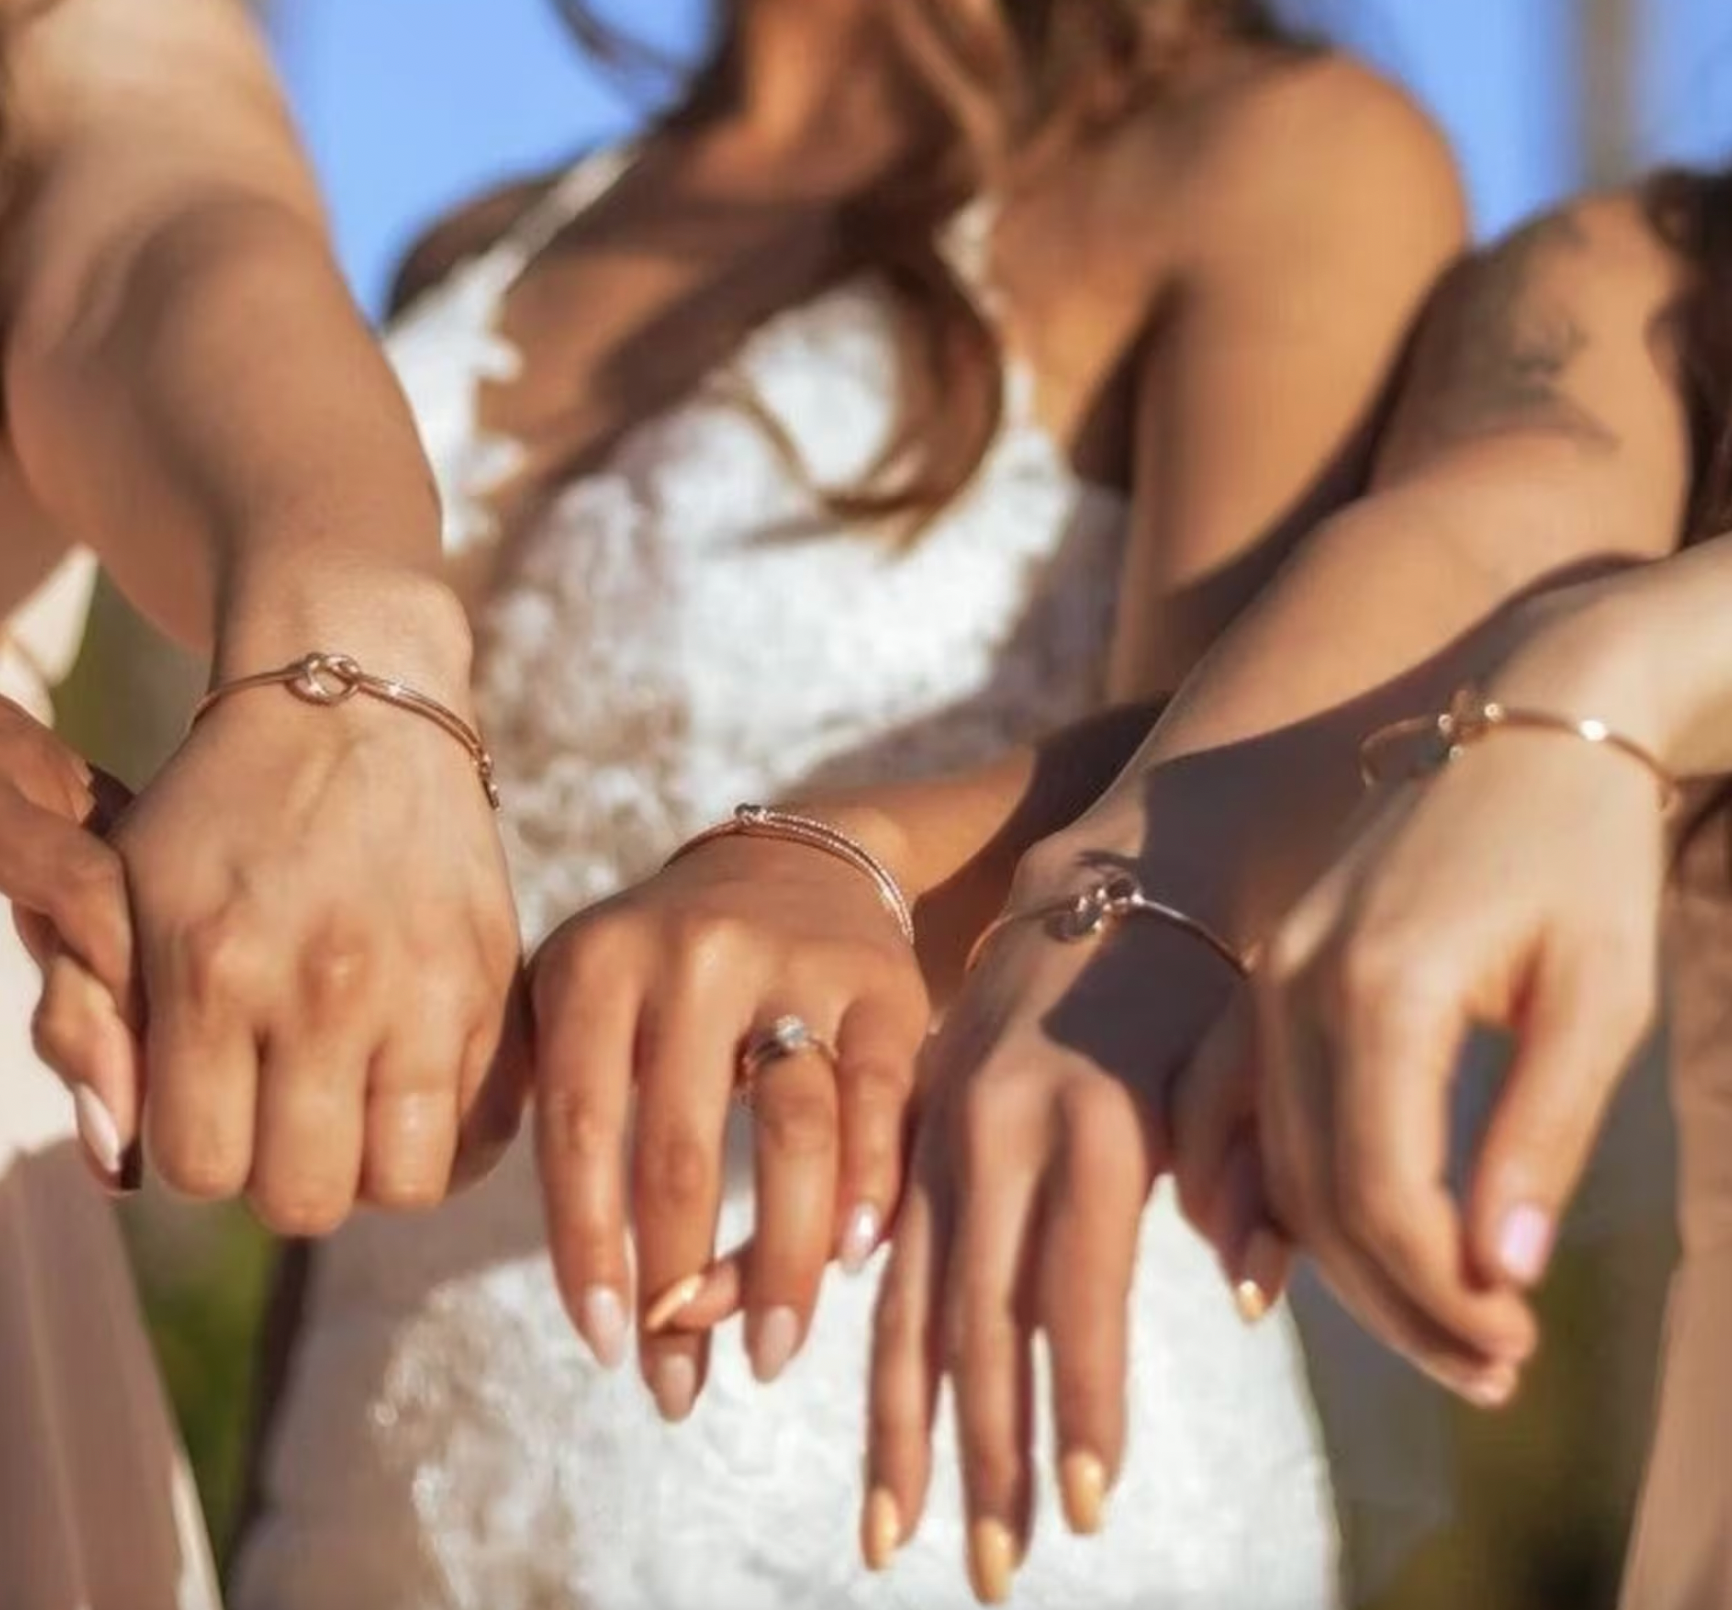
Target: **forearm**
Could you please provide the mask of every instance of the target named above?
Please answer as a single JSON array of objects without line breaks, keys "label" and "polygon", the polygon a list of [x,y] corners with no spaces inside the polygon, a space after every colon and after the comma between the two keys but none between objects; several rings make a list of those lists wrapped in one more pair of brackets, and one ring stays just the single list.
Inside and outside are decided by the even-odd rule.
[{"label": "forearm", "polygon": [[[395,382],[344,289],[322,239],[310,222],[269,200],[232,193],[202,196],[139,243],[112,287],[97,287],[65,311],[27,309],[7,357],[8,398],[19,455],[35,497],[67,530],[96,549],[135,601],[184,638],[213,644],[221,672],[248,670],[318,645],[385,653],[394,637],[451,612],[438,601],[439,513],[415,430]],[[437,629],[454,637],[454,618]]]},{"label": "forearm", "polygon": [[437,501],[408,406],[338,272],[311,177],[247,12],[230,0],[59,0],[13,42],[17,182],[0,243],[0,302],[8,427],[32,498],[73,538],[95,547],[133,598],[182,637],[214,647],[219,674],[255,669],[316,647],[343,648],[455,697],[466,675],[467,631],[439,580]]},{"label": "forearm", "polygon": [[941,992],[957,979],[974,937],[1003,906],[1018,862],[1031,846],[1079,817],[1123,768],[1159,713],[1158,705],[1129,705],[1112,709],[1063,730],[1040,743],[1016,747],[989,764],[932,779],[801,798],[796,806],[849,831],[886,863],[913,904],[923,964],[934,989]]}]

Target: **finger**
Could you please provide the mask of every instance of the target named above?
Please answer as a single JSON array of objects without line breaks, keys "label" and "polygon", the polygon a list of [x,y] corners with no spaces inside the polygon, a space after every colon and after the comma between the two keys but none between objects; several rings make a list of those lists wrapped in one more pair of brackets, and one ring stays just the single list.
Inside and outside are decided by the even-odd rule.
[{"label": "finger", "polygon": [[0,788],[0,890],[23,910],[39,914],[54,928],[61,940],[124,1005],[131,986],[132,928],[122,863],[117,853],[99,838],[66,819],[31,804],[13,790]]},{"label": "finger", "polygon": [[102,1184],[113,1192],[129,1192],[139,1186],[142,1160],[138,1144],[142,1060],[134,1037],[109,992],[70,952],[60,951],[47,959],[42,996],[33,1021],[33,1040],[44,1062],[62,1078],[72,1093],[79,1133],[88,1161]]},{"label": "finger", "polygon": [[1557,1225],[1586,1167],[1618,1083],[1654,1023],[1657,983],[1651,953],[1612,957],[1608,965],[1572,968],[1552,961],[1537,970],[1520,1027],[1516,1054],[1481,1142],[1468,1207],[1476,1265],[1485,1278],[1531,1288],[1543,1277],[1555,1240]]},{"label": "finger", "polygon": [[984,1603],[1000,1603],[1008,1596],[1025,1548],[1032,1503],[1030,1307],[1025,1290],[1026,1254],[1035,1225],[1036,1200],[1033,1181],[1014,1177],[1003,1166],[1004,1149],[1011,1138],[984,1112],[969,1124],[960,1208],[944,1299],[942,1326],[945,1362],[952,1386],[967,1516],[969,1577],[976,1595]]},{"label": "finger", "polygon": [[[1168,1126],[1173,1155],[1173,1171],[1181,1209],[1193,1228],[1212,1240],[1218,1215],[1217,1198],[1227,1182],[1227,1161],[1245,1127],[1254,1119],[1256,1100],[1254,1014],[1248,997],[1240,991],[1172,1085],[1169,1094]],[[1214,1242],[1218,1252],[1226,1251],[1218,1240]]]},{"label": "finger", "polygon": [[1060,1491],[1067,1521],[1075,1532],[1087,1535],[1100,1530],[1107,1498],[1123,1460],[1127,1375],[1127,1313],[1141,1216],[1153,1179],[1137,1116],[1125,1088],[1115,1085],[1088,1102],[1073,1101],[1062,1110],[1062,1125],[1055,1139],[1057,1166],[1043,1202],[1037,1310],[1049,1342]]},{"label": "finger", "polygon": [[463,1062],[476,1055],[459,1019],[446,1019],[443,1030],[425,1019],[410,1036],[400,1035],[378,1051],[366,1078],[359,1192],[365,1202],[392,1211],[415,1211],[435,1206],[447,1197],[457,1160]]},{"label": "finger", "polygon": [[1451,1103],[1456,1065],[1468,1027],[1462,1004],[1466,994],[1443,974],[1428,975],[1411,968],[1401,982],[1370,989],[1349,988],[1337,1038],[1332,1197],[1342,1236],[1387,1282],[1473,1353],[1517,1363],[1530,1355],[1535,1339],[1532,1317],[1517,1294],[1486,1288],[1471,1275],[1462,1217],[1447,1177]]},{"label": "finger", "polygon": [[666,1304],[666,1318],[654,1328],[683,1332],[711,1331],[740,1312],[745,1305],[746,1273],[753,1255],[753,1244],[749,1241],[740,1248],[716,1259],[709,1268],[688,1282],[680,1282],[675,1293],[678,1300]]},{"label": "finger", "polygon": [[534,1038],[527,980],[520,968],[505,997],[504,1011],[497,1023],[484,1023],[472,1034],[463,1060],[457,1150],[449,1186],[451,1192],[460,1191],[491,1173],[516,1139],[532,1096],[534,1081]]},{"label": "finger", "polygon": [[86,762],[87,782],[92,805],[83,822],[85,829],[105,839],[120,822],[134,802],[135,794],[126,784],[96,765]]},{"label": "finger", "polygon": [[746,1343],[754,1375],[761,1382],[773,1381],[791,1361],[807,1331],[823,1271],[833,1246],[839,1148],[837,1072],[828,1055],[808,1050],[763,1063],[755,1079],[754,1107],[756,1218],[752,1263],[747,1268]]},{"label": "finger", "polygon": [[260,1058],[250,1004],[279,998],[268,962],[254,942],[215,926],[195,931],[185,939],[154,941],[146,935],[141,950],[144,995],[150,1007],[145,1037],[146,1096],[143,1127],[146,1152],[155,1174],[172,1190],[196,1200],[223,1200],[241,1195],[252,1174]]},{"label": "finger", "polygon": [[695,1295],[713,1255],[721,1192],[721,1159],[734,1075],[734,1052],[746,1024],[704,1010],[704,1002],[689,1000],[679,1003],[648,1002],[638,1028],[638,1099],[631,1182],[632,1213],[637,1235],[642,1371],[663,1417],[673,1422],[686,1418],[701,1391],[708,1354],[708,1336],[673,1332],[664,1323],[682,1304],[669,1302],[670,1294]]},{"label": "finger", "polygon": [[861,1536],[864,1560],[872,1570],[884,1570],[919,1524],[931,1475],[931,1437],[941,1375],[938,1303],[940,1285],[947,1263],[948,1213],[940,1213],[926,1187],[913,1184],[900,1212],[875,1310],[868,1393],[867,1495],[862,1515]]},{"label": "finger", "polygon": [[257,1118],[248,1198],[261,1221],[278,1235],[299,1238],[321,1237],[336,1229],[351,1213],[361,1184],[368,1102],[370,1048],[364,1040],[335,1034],[312,1037],[299,1032],[269,1035],[261,1058],[256,1109]]},{"label": "finger", "polygon": [[903,1016],[872,1000],[857,1001],[844,1016],[838,1038],[841,1147],[835,1250],[842,1267],[851,1274],[860,1272],[878,1247],[899,1194],[916,1058],[925,1023],[920,1022],[911,1038]]},{"label": "finger", "polygon": [[1222,1161],[1211,1221],[1204,1233],[1215,1247],[1240,1316],[1248,1325],[1260,1322],[1284,1295],[1293,1257],[1292,1245],[1276,1226],[1263,1184],[1261,1157],[1253,1128],[1248,1124],[1237,1131]]},{"label": "finger", "polygon": [[600,1364],[611,1369],[624,1362],[632,1286],[626,1239],[625,1148],[633,1067],[633,1045],[640,1004],[638,992],[602,979],[587,981],[568,971],[563,958],[548,957],[538,964],[536,979],[537,1064],[534,1120],[537,1158],[555,1273],[568,1314]]}]

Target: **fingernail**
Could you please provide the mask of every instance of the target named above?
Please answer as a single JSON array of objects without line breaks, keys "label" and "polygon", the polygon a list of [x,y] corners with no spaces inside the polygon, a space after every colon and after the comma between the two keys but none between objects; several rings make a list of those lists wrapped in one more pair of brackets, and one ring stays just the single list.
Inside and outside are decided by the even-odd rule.
[{"label": "fingernail", "polygon": [[869,1204],[862,1204],[855,1207],[849,1215],[839,1246],[839,1262],[845,1272],[853,1276],[861,1273],[879,1244],[882,1231],[882,1217],[877,1208]]},{"label": "fingernail", "polygon": [[1083,1451],[1073,1451],[1062,1458],[1059,1468],[1061,1494],[1068,1524],[1078,1535],[1092,1535],[1102,1528],[1107,1490],[1107,1473],[1103,1462],[1093,1454]]},{"label": "fingernail", "polygon": [[650,1387],[659,1412],[666,1421],[677,1422],[686,1418],[692,1410],[696,1393],[696,1369],[694,1360],[678,1354],[656,1360],[651,1371]]},{"label": "fingernail", "polygon": [[890,1566],[902,1541],[902,1526],[899,1508],[893,1496],[883,1487],[874,1487],[868,1495],[862,1518],[861,1537],[863,1557],[868,1568],[875,1572],[882,1572]]},{"label": "fingernail", "polygon": [[646,1334],[655,1335],[664,1331],[679,1314],[692,1303],[703,1289],[706,1277],[702,1272],[686,1277],[673,1285],[652,1302],[643,1319],[643,1328]]},{"label": "fingernail", "polygon": [[1462,1390],[1466,1400],[1478,1408],[1490,1410],[1504,1407],[1513,1397],[1520,1373],[1511,1365],[1497,1365],[1469,1379]]},{"label": "fingernail", "polygon": [[1011,1530],[998,1520],[987,1519],[974,1522],[969,1533],[969,1580],[977,1599],[986,1604],[1003,1603],[1009,1597],[1017,1562],[1018,1550]]},{"label": "fingernail", "polygon": [[112,1184],[120,1181],[124,1162],[119,1130],[112,1113],[90,1085],[78,1084],[72,1090],[77,1127],[82,1143],[106,1181]]},{"label": "fingernail", "polygon": [[626,1323],[624,1305],[619,1295],[609,1287],[592,1286],[583,1293],[580,1302],[580,1328],[596,1359],[606,1369],[616,1369],[624,1359],[626,1342]]},{"label": "fingernail", "polygon": [[1544,1211],[1530,1203],[1514,1207],[1505,1217],[1498,1237],[1498,1258],[1506,1274],[1521,1285],[1530,1286],[1542,1279],[1550,1257],[1554,1233],[1552,1218]]},{"label": "fingernail", "polygon": [[124,1151],[115,1192],[121,1195],[133,1195],[143,1187],[144,1157],[142,1143],[136,1140]]},{"label": "fingernail", "polygon": [[1246,1245],[1240,1277],[1234,1288],[1234,1303],[1241,1319],[1246,1325],[1256,1325],[1266,1317],[1274,1305],[1284,1269],[1286,1249],[1283,1243],[1269,1231],[1260,1228],[1253,1231]]},{"label": "fingernail", "polygon": [[799,1341],[799,1320],[792,1308],[776,1307],[756,1316],[749,1348],[755,1378],[761,1383],[769,1383],[779,1376],[792,1358]]}]

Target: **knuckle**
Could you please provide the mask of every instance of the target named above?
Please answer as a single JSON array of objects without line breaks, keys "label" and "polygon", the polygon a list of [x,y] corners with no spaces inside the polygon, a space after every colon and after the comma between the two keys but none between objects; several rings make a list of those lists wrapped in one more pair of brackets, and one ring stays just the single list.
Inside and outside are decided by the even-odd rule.
[{"label": "knuckle", "polygon": [[698,1209],[713,1192],[717,1164],[713,1149],[694,1132],[682,1126],[673,1126],[641,1139],[635,1167],[640,1188],[675,1212]]},{"label": "knuckle", "polygon": [[367,994],[374,975],[373,957],[366,943],[356,937],[332,935],[303,952],[298,967],[303,1007],[314,1020],[325,1021],[341,1016]]},{"label": "knuckle", "polygon": [[198,1003],[210,1008],[251,996],[266,978],[267,951],[245,915],[232,908],[195,924],[184,932],[180,943],[191,993]]},{"label": "knuckle", "polygon": [[561,1158],[580,1168],[598,1168],[617,1158],[621,1139],[618,1128],[609,1122],[601,1111],[579,1091],[568,1087],[556,1087],[543,1093],[536,1105],[537,1123],[546,1146]]}]

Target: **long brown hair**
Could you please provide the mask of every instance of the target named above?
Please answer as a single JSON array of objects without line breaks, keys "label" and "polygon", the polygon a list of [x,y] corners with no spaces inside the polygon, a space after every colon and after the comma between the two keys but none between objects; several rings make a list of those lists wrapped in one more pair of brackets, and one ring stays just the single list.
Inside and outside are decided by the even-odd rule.
[{"label": "long brown hair", "polygon": [[[851,520],[891,519],[912,532],[964,490],[999,433],[1004,411],[1004,367],[998,337],[939,247],[939,225],[960,203],[981,190],[1012,188],[1021,170],[1056,145],[1101,132],[1165,93],[1192,51],[1207,38],[1294,46],[1262,0],[998,0],[990,15],[967,13],[952,0],[881,0],[904,5],[932,59],[923,64],[952,127],[941,149],[923,151],[839,205],[827,283],[858,273],[874,273],[890,291],[898,322],[900,407],[892,437],[862,483],[819,491],[830,512]],[[718,0],[718,26],[708,58],[684,80],[659,125],[694,130],[722,117],[736,101],[741,67],[737,0]],[[658,86],[675,81],[677,71],[667,58],[599,18],[587,0],[552,0],[591,57],[633,84]],[[792,462],[799,457],[782,425],[749,399],[743,399]]]},{"label": "long brown hair", "polygon": [[[1650,222],[1663,241],[1691,266],[1690,282],[1672,312],[1670,333],[1684,384],[1692,450],[1692,487],[1682,539],[1686,546],[1732,533],[1732,170],[1715,173],[1673,169],[1656,174],[1646,185],[1645,203]],[[1687,825],[1682,842],[1686,847],[1712,819],[1726,812],[1728,859],[1732,861],[1732,786],[1717,789]]]}]

